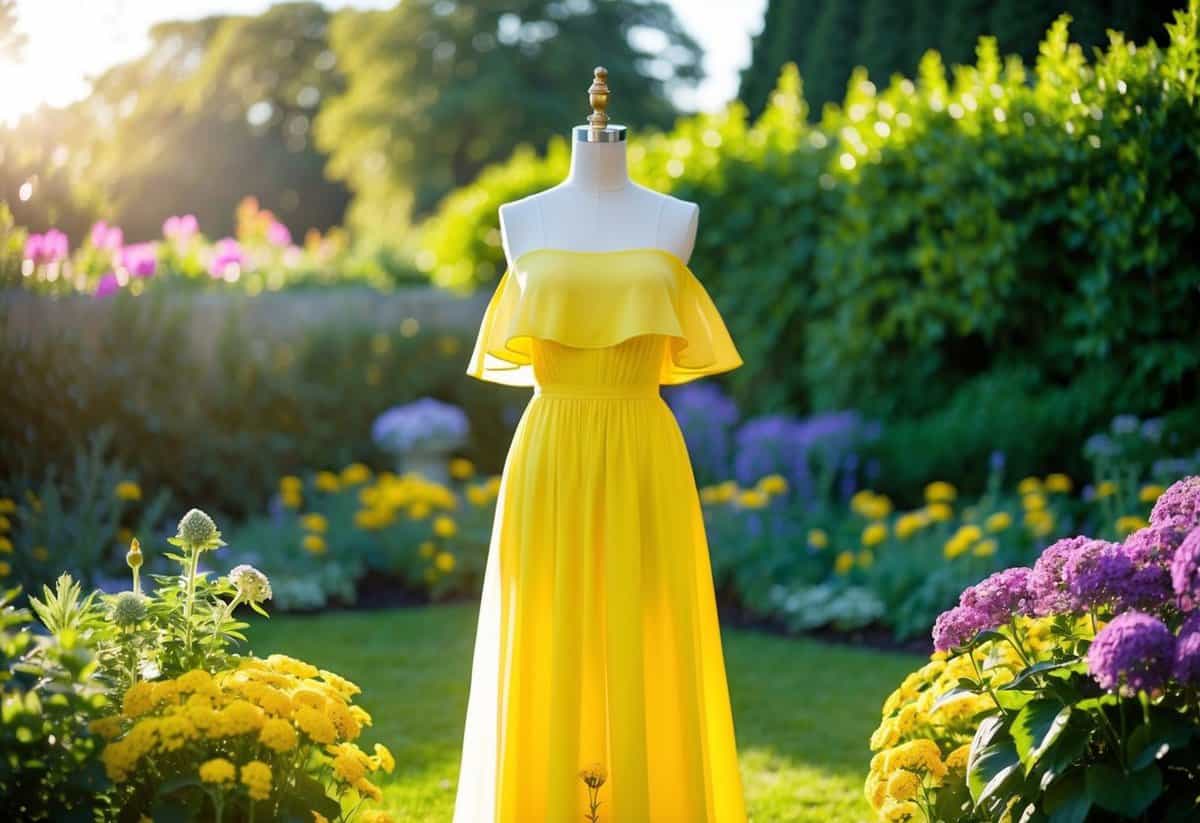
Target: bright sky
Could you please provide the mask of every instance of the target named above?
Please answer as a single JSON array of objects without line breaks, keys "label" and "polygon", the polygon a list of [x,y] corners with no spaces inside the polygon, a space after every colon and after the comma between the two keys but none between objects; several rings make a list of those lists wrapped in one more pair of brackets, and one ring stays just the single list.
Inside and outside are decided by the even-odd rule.
[{"label": "bright sky", "polygon": [[[89,78],[111,65],[136,56],[146,47],[149,25],[160,20],[197,18],[218,13],[257,13],[272,4],[267,0],[16,0],[18,27],[28,35],[23,62],[15,65],[0,59],[0,122],[11,122],[43,102],[59,106],[87,95]],[[711,0],[669,0],[684,26],[704,49],[707,79],[696,92],[676,102],[685,109],[717,109],[736,94],[739,70],[750,62],[750,37],[761,28],[766,0],[718,2]],[[329,7],[385,8],[394,5],[394,0],[325,0]]]}]

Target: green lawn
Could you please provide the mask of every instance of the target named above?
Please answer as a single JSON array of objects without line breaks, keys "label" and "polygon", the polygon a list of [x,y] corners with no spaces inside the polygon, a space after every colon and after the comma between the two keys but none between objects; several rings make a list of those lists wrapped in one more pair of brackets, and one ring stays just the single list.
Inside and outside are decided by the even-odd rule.
[{"label": "green lawn", "polygon": [[[793,821],[850,823],[870,820],[861,787],[869,755],[865,744],[876,723],[881,702],[902,676],[921,661],[913,656],[885,654],[726,628],[723,638],[748,810],[752,823]],[[319,616],[282,616],[254,624],[249,635],[256,654],[284,651],[349,677],[364,688],[358,700],[373,716],[376,724],[364,734],[364,743],[383,742],[395,752],[398,766],[386,793],[386,801],[401,821],[451,821],[466,703],[477,607],[457,605],[369,612],[331,613]]]}]

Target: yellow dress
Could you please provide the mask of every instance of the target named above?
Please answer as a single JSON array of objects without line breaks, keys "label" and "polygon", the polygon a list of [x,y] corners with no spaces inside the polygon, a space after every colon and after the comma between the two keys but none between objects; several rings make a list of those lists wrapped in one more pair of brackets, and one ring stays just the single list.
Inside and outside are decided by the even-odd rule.
[{"label": "yellow dress", "polygon": [[594,252],[546,248],[524,253],[505,272],[487,306],[467,373],[482,380],[535,388],[515,431],[502,475],[481,598],[454,823],[578,823],[589,820],[591,793],[579,773],[598,764],[606,777],[596,792],[598,823],[745,823],[745,813],[705,529],[692,467],[680,429],[658,388],[735,368],[743,363],[709,294],[682,260],[670,252],[650,247]]}]

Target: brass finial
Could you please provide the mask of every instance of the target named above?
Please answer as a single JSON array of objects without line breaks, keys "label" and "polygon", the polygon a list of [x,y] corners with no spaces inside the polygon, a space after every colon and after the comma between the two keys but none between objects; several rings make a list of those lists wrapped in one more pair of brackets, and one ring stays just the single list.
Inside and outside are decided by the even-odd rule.
[{"label": "brass finial", "polygon": [[589,103],[594,111],[586,118],[592,128],[599,130],[606,128],[609,120],[607,110],[610,93],[607,83],[608,70],[602,66],[597,66],[594,70],[594,77],[591,85],[588,90]]}]

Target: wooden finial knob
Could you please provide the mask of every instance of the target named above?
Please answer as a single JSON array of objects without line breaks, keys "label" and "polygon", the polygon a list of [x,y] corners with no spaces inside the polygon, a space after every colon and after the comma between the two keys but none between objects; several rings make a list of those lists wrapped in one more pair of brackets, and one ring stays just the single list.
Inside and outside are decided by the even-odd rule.
[{"label": "wooden finial knob", "polygon": [[592,83],[588,90],[589,103],[592,108],[592,113],[586,118],[593,129],[603,129],[607,126],[608,120],[607,109],[610,93],[607,83],[608,70],[602,66],[597,66],[594,70],[594,75]]}]

